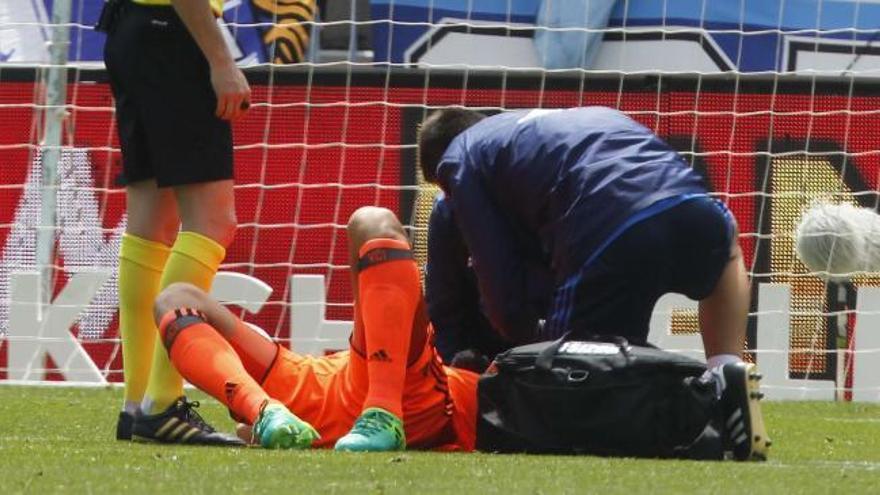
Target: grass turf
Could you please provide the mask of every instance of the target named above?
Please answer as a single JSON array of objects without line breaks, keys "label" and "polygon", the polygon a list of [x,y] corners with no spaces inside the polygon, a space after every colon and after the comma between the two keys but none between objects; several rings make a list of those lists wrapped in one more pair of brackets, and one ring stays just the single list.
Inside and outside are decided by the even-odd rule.
[{"label": "grass turf", "polygon": [[[0,386],[0,493],[272,493],[462,493],[634,493],[638,491],[656,493],[875,493],[880,485],[880,406],[842,403],[765,403],[764,412],[774,443],[768,463],[670,461],[582,457],[522,456],[410,452],[386,454],[338,454],[331,451],[299,452],[147,445],[113,440],[117,407],[121,402],[120,390],[51,388],[29,388]],[[232,424],[219,404],[202,396],[202,414],[216,425],[231,430]]]}]

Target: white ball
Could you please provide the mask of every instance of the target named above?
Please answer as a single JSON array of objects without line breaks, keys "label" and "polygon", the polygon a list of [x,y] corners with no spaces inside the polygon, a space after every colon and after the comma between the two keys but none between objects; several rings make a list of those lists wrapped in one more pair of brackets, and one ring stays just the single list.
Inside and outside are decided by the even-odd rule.
[{"label": "white ball", "polygon": [[837,280],[847,280],[856,272],[872,271],[872,266],[877,256],[876,247],[877,226],[876,215],[873,211],[855,207],[849,204],[833,204],[821,203],[813,206],[804,214],[797,228],[797,236],[796,247],[798,256],[811,272],[824,279]]}]

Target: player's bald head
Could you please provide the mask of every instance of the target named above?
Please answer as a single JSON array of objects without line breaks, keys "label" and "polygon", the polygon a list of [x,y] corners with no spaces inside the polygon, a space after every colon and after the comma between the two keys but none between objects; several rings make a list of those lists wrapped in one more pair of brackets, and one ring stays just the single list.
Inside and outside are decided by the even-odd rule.
[{"label": "player's bald head", "polygon": [[421,124],[418,135],[418,161],[424,177],[426,181],[436,183],[436,170],[442,157],[452,140],[462,132],[485,118],[484,114],[468,109],[451,107],[435,111]]}]

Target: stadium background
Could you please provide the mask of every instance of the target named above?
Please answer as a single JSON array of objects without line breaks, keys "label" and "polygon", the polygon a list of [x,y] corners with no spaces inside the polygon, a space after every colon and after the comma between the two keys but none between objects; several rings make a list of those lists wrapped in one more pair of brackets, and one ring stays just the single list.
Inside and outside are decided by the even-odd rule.
[{"label": "stadium background", "polygon": [[[606,105],[622,109],[666,139],[705,174],[712,189],[729,202],[740,223],[741,239],[754,283],[772,281],[794,286],[791,347],[810,351],[792,355],[794,377],[834,379],[837,345],[832,312],[853,307],[854,288],[842,298],[815,278],[805,277],[791,250],[791,231],[798,211],[812,198],[827,195],[876,207],[880,173],[876,119],[880,93],[870,79],[858,80],[852,72],[831,76],[823,70],[785,77],[780,72],[799,71],[797,51],[838,53],[843,39],[852,60],[872,64],[879,7],[873,3],[821,2],[804,0],[786,8],[746,8],[745,3],[717,9],[694,9],[700,2],[629,2],[629,10],[612,12],[606,40],[626,42],[627,27],[646,28],[643,38],[662,42],[688,38],[718,64],[714,75],[657,69],[554,72],[506,68],[438,70],[413,57],[420,43],[439,44],[442,18],[464,18],[467,33],[477,29],[468,22],[536,22],[535,1],[489,2],[486,11],[462,10],[466,2],[439,2],[427,12],[421,2],[371,2],[372,18],[394,20],[372,24],[375,67],[313,63],[298,67],[272,66],[252,22],[265,22],[246,1],[224,14],[234,26],[241,62],[258,65],[247,71],[254,88],[254,109],[235,127],[238,233],[222,269],[249,274],[270,284],[274,293],[260,312],[246,317],[282,341],[290,341],[290,276],[311,273],[325,276],[329,320],[349,320],[352,314],[343,225],[351,212],[362,204],[380,204],[400,213],[416,234],[423,233],[426,201],[417,201],[414,147],[415,125],[431,107],[453,104],[489,109]],[[100,265],[112,269],[123,219],[123,193],[115,185],[119,162],[109,91],[103,71],[82,64],[70,73],[65,143],[71,151],[62,165],[62,185],[68,180],[69,204],[89,207],[59,215],[56,292],[63,288],[70,274]],[[30,67],[0,66],[0,291],[7,299],[11,271],[34,266],[33,244],[39,205],[26,199],[39,179],[40,72]],[[115,279],[111,279],[72,331],[109,381],[121,380],[114,305]],[[88,63],[99,58],[100,39],[86,27],[97,13],[94,2],[74,2],[79,17],[72,27],[71,60]],[[0,379],[6,378],[8,340],[0,344]],[[0,302],[0,332],[8,331],[8,300]],[[682,332],[694,328],[693,316],[682,313],[677,321]],[[46,379],[62,378],[49,358]],[[850,311],[845,326],[851,333],[855,319]],[[11,62],[18,52],[2,50]],[[754,314],[749,334],[754,344]]]}]

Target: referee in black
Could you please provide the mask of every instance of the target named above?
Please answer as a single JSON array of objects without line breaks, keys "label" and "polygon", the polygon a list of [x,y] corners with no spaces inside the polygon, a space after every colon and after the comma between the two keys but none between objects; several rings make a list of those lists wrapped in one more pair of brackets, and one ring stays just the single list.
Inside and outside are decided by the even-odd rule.
[{"label": "referee in black", "polygon": [[236,228],[233,186],[233,154],[231,122],[245,115],[250,103],[250,87],[228,50],[217,21],[223,11],[223,0],[108,0],[97,28],[108,33],[104,56],[114,97],[127,203],[127,226],[120,250],[119,277],[120,332],[122,341],[125,395],[117,426],[117,438],[192,444],[239,444],[237,437],[216,432],[200,418],[183,394],[182,381],[158,339],[151,308],[160,289],[176,282],[187,282],[208,291]]}]

